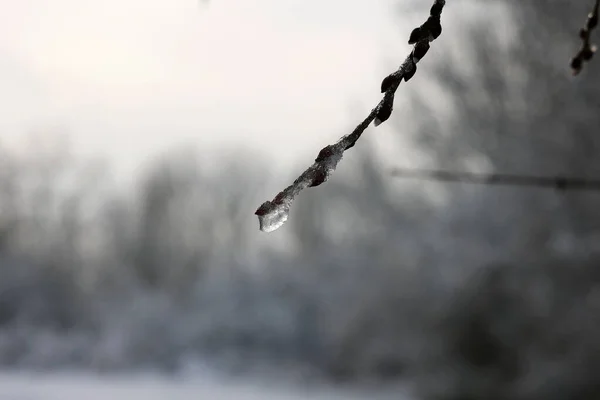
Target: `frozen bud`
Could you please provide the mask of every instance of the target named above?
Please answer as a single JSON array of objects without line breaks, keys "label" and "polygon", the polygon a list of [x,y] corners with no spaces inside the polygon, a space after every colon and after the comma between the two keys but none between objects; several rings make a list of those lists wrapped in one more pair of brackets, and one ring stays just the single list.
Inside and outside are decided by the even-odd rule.
[{"label": "frozen bud", "polygon": [[275,206],[272,202],[268,201],[266,201],[255,211],[255,215],[260,216],[262,216],[266,214],[272,210]]},{"label": "frozen bud", "polygon": [[429,42],[425,41],[419,41],[421,42],[417,42],[412,52],[412,57],[414,62],[416,63],[420,61],[425,55],[428,51],[430,47]]},{"label": "frozen bud", "polygon": [[395,84],[399,84],[401,81],[401,76],[396,72],[393,73],[384,78],[381,84],[381,93],[385,93],[386,92]]},{"label": "frozen bud", "polygon": [[436,39],[440,36],[442,32],[442,28],[439,16],[430,16],[426,24],[429,30],[431,37],[430,36],[430,41],[432,41]]},{"label": "frozen bud", "polygon": [[332,145],[328,145],[322,149],[321,150],[315,160],[315,162],[320,162],[329,157],[333,154],[333,147]]},{"label": "frozen bud", "polygon": [[588,17],[587,27],[589,30],[593,29],[597,26],[598,22],[598,14],[596,13],[591,13]]},{"label": "frozen bud", "polygon": [[422,27],[416,27],[411,33],[409,39],[408,44],[414,44],[419,41],[424,40],[428,34],[428,33],[424,31]]},{"label": "frozen bud", "polygon": [[581,56],[579,55],[578,55],[571,60],[571,64],[570,65],[573,71],[573,75],[577,75],[581,70],[583,61]]},{"label": "frozen bud", "polygon": [[405,82],[406,82],[412,78],[415,74],[417,69],[417,66],[415,62],[412,62],[408,64],[404,72],[403,77]]},{"label": "frozen bud", "polygon": [[276,206],[272,205],[262,213],[258,213],[258,209],[256,215],[258,216],[259,224],[259,229],[264,232],[272,232],[276,230],[280,227],[287,221],[289,213],[289,207],[284,204]]},{"label": "frozen bud", "polygon": [[423,40],[432,41],[439,37],[442,31],[441,23],[439,16],[431,15],[426,22],[419,27],[414,29],[411,33],[408,44],[414,44],[418,42]]},{"label": "frozen bud", "polygon": [[278,194],[273,200],[272,203],[276,205],[283,204],[285,201],[287,196],[286,195],[285,191],[283,191],[279,193]]},{"label": "frozen bud", "polygon": [[374,124],[376,127],[387,120],[390,117],[393,110],[393,96],[386,96],[383,103],[382,103],[377,112],[376,116],[374,120]]},{"label": "frozen bud", "polygon": [[442,12],[442,10],[445,4],[445,0],[441,0],[443,1],[435,1],[435,2],[431,8],[430,11],[430,15],[436,16],[440,16]]},{"label": "frozen bud", "polygon": [[322,168],[320,168],[316,170],[312,180],[309,186],[310,187],[315,187],[320,185],[325,182],[328,178],[328,174],[326,169]]},{"label": "frozen bud", "polygon": [[593,57],[595,51],[595,47],[586,47],[586,48],[582,50],[581,55],[583,59],[583,60],[588,61]]}]

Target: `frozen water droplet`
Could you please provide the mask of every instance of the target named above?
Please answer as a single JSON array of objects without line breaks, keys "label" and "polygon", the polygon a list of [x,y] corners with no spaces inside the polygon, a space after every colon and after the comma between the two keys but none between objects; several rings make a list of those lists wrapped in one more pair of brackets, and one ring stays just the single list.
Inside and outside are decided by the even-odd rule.
[{"label": "frozen water droplet", "polygon": [[328,180],[331,173],[335,170],[337,163],[341,160],[344,149],[351,147],[349,143],[342,142],[324,149],[320,152],[315,164],[309,168],[291,185],[282,191],[271,201],[264,202],[255,212],[259,219],[259,229],[264,232],[270,232],[274,231],[280,227],[287,221],[290,207],[295,197],[305,188],[318,186]]},{"label": "frozen water droplet", "polygon": [[287,221],[289,213],[289,207],[285,204],[280,204],[276,205],[272,203],[270,203],[269,207],[265,207],[264,213],[258,214],[259,224],[259,229],[264,232],[272,232],[276,230],[280,227]]}]

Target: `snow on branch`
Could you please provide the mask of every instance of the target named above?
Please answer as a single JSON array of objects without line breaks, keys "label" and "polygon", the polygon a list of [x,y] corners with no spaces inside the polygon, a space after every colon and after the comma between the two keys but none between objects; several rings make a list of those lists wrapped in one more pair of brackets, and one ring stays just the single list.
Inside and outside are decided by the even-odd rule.
[{"label": "snow on branch", "polygon": [[318,186],[327,181],[341,159],[345,151],[353,147],[371,122],[377,127],[391,116],[395,93],[402,80],[406,82],[413,77],[417,69],[417,64],[425,55],[429,49],[430,43],[438,37],[442,31],[440,19],[446,0],[434,0],[429,17],[426,22],[412,31],[408,43],[414,45],[413,49],[397,70],[383,79],[380,91],[384,94],[383,98],[361,123],[349,134],[342,137],[335,144],[329,145],[321,149],[314,163],[307,169],[289,186],[275,196],[273,200],[264,202],[254,213],[258,216],[260,231],[271,232],[279,228],[287,221],[291,205],[296,196],[305,188]]},{"label": "snow on branch", "polygon": [[597,46],[591,44],[591,32],[597,25],[599,16],[600,0],[596,0],[593,10],[589,14],[584,27],[580,29],[579,35],[582,40],[582,45],[578,53],[571,59],[571,66],[573,75],[578,75],[582,70],[584,62],[590,61],[597,49]]}]

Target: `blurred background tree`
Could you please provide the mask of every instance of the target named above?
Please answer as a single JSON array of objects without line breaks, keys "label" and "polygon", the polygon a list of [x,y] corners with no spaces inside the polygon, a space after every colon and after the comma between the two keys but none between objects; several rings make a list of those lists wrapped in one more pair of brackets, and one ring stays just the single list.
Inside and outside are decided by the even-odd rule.
[{"label": "blurred background tree", "polygon": [[[143,171],[137,184],[128,192],[117,191],[107,166],[74,158],[67,146],[35,152],[25,158],[2,152],[0,178],[0,365],[29,368],[73,366],[112,370],[151,367],[176,372],[195,360],[207,360],[229,371],[254,371],[348,382],[402,382],[423,399],[588,399],[600,396],[596,371],[600,363],[598,275],[596,262],[600,259],[599,193],[403,182],[385,172],[394,167],[364,140],[344,160],[343,166],[326,185],[303,194],[281,236],[260,235],[252,213],[270,172],[243,153],[236,154],[171,151]],[[412,104],[396,110],[390,121],[398,132],[398,142],[405,147],[407,134],[413,150],[440,169],[598,178],[599,75],[594,61],[574,80],[567,64],[579,45],[578,30],[590,6],[587,2],[455,1],[444,10],[444,33],[419,68],[418,78],[400,89]],[[419,19],[431,5],[419,2]]]}]

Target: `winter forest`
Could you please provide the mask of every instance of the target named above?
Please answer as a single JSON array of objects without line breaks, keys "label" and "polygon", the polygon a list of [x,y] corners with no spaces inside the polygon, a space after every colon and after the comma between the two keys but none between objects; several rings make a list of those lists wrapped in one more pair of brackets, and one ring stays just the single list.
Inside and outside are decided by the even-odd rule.
[{"label": "winter forest", "polygon": [[[293,201],[287,222],[274,232],[260,232],[255,211],[262,202],[272,199],[312,164],[320,149],[352,131],[382,97],[378,82],[397,69],[414,47],[406,43],[412,30],[427,21],[434,0],[396,0],[389,11],[400,24],[387,55],[378,60],[372,99],[344,98],[352,105],[343,122],[344,130],[320,135],[312,152],[284,168],[273,168],[268,156],[231,144],[218,151],[181,144],[166,147],[124,184],[118,182],[109,161],[71,152],[67,133],[41,129],[28,140],[25,152],[2,146],[0,161],[0,367],[0,400],[17,392],[19,372],[46,375],[74,371],[95,376],[119,376],[150,371],[162,377],[203,376],[205,369],[236,380],[258,380],[303,388],[316,387],[347,391],[345,398],[427,400],[588,400],[600,397],[600,190],[522,185],[487,185],[399,176],[398,170],[427,170],[600,181],[600,56],[591,57],[575,76],[570,63],[582,46],[580,30],[598,2],[558,0],[447,0],[441,13],[442,34],[433,41],[412,78],[397,87],[392,115],[376,127],[371,123],[323,184],[303,190]],[[222,398],[192,391],[186,398]],[[600,35],[592,29],[589,43],[600,43]],[[261,395],[223,398],[284,398]],[[296,398],[322,398],[305,393]],[[293,145],[277,152],[294,152]],[[201,5],[209,9],[217,0]]]}]

